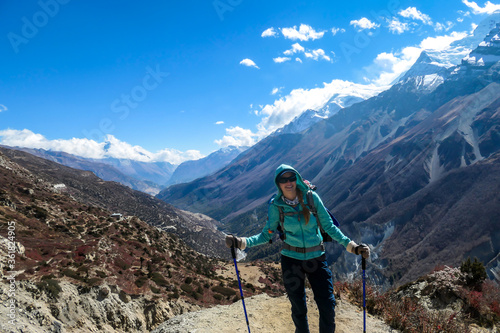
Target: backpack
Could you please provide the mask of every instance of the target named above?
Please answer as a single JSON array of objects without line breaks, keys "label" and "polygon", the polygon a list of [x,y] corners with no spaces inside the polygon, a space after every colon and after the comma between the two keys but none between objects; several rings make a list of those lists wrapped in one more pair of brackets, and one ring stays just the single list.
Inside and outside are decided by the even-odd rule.
[{"label": "backpack", "polygon": [[[309,210],[315,217],[323,239],[323,242],[331,242],[332,240],[331,236],[326,233],[323,229],[320,223],[314,201],[312,192],[318,188],[305,179],[304,182],[309,188],[306,193],[307,203],[306,205]],[[298,214],[298,212],[294,212],[284,213],[282,206],[278,206],[280,217],[280,223],[277,228],[279,235],[280,239],[284,241],[286,239],[286,235],[284,231],[284,217]],[[336,227],[341,226],[337,220],[328,208],[325,207],[333,222]],[[269,204],[273,202],[275,197],[274,196],[270,199]]]}]

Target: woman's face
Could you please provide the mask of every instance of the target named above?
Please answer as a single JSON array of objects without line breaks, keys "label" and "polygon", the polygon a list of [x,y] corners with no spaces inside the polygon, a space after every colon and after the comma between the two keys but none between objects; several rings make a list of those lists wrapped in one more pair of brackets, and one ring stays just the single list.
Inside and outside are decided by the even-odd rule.
[{"label": "woman's face", "polygon": [[278,182],[279,186],[285,197],[286,197],[291,200],[295,199],[296,195],[296,174],[291,172],[287,172],[281,176]]}]

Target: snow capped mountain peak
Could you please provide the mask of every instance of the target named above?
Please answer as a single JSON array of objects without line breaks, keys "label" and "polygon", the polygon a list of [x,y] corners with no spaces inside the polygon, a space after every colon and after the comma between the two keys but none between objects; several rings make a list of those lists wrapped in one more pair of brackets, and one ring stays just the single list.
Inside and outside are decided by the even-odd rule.
[{"label": "snow capped mountain peak", "polygon": [[490,32],[479,45],[479,46],[466,57],[462,60],[462,64],[467,66],[478,67],[489,67],[496,63],[500,60],[500,23],[497,23],[494,29],[493,28]]},{"label": "snow capped mountain peak", "polygon": [[500,24],[500,14],[495,14],[489,16],[479,24],[471,35],[451,43],[447,49],[443,50],[429,50],[423,51],[415,63],[401,78],[396,80],[398,84],[412,87],[422,91],[432,91],[440,85],[453,74],[454,75],[464,72],[466,68],[475,67],[489,67],[500,60],[500,39],[499,34]]},{"label": "snow capped mountain peak", "polygon": [[442,63],[439,59],[425,51],[422,51],[419,57],[415,63],[404,75],[399,81],[400,84],[412,84],[416,88],[420,90],[431,91],[433,90],[443,83],[448,74],[448,70],[446,65]]}]

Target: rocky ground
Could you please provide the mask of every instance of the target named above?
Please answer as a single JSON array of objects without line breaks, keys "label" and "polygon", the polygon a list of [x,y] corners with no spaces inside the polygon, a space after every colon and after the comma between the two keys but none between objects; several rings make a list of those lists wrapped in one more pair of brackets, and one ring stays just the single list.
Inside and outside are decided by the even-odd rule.
[{"label": "rocky ground", "polygon": [[[115,286],[104,285],[86,290],[64,281],[60,283],[60,298],[58,302],[50,301],[46,295],[40,292],[34,283],[26,282],[17,283],[15,289],[9,290],[9,285],[2,283],[0,287],[0,332],[11,333],[71,333],[105,332],[109,333],[122,332],[149,332],[155,322],[162,322],[174,316],[190,311],[199,310],[198,306],[190,304],[181,299],[169,301],[147,297],[132,297],[120,293]],[[14,306],[10,307],[11,300],[15,300]]]},{"label": "rocky ground", "polygon": [[[157,298],[130,296],[120,293],[115,286],[103,285],[91,288],[81,288],[63,280],[61,287],[59,301],[54,303],[31,282],[23,282],[16,285],[15,296],[10,297],[9,283],[0,283],[0,307],[1,323],[0,332],[17,333],[50,333],[54,332],[69,333],[98,332],[151,332],[155,333],[248,332],[241,300],[229,305],[222,305],[206,308],[187,303],[183,298],[168,301]],[[251,332],[293,332],[294,328],[290,315],[290,304],[286,296],[273,297],[264,293],[245,299]],[[363,310],[348,301],[346,295],[341,294],[337,299],[336,316],[336,332],[363,332]],[[391,328],[380,318],[367,314],[367,332],[374,333],[400,332]],[[254,265],[241,263],[239,267],[244,283],[254,282],[256,286],[262,273]],[[308,291],[309,320],[311,332],[318,332],[318,311],[310,291]],[[9,301],[12,298],[16,300],[15,325],[9,325]],[[234,274],[230,263],[220,267],[218,274],[229,277]],[[471,333],[497,332],[495,328],[487,329],[476,327],[471,327]]]}]

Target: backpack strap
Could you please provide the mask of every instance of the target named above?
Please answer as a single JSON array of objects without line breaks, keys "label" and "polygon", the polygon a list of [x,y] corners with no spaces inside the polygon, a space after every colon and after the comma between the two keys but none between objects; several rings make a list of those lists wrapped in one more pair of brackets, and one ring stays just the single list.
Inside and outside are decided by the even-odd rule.
[{"label": "backpack strap", "polygon": [[317,212],[314,201],[312,190],[308,190],[306,194],[307,200],[307,206],[310,211],[316,218],[318,221],[317,216]]},{"label": "backpack strap", "polygon": [[297,212],[291,212],[285,213],[282,206],[277,206],[279,211],[279,217],[280,223],[278,227],[278,231],[280,235],[280,239],[281,239],[284,241],[286,238],[286,234],[284,224],[284,220],[285,216],[291,216],[296,215],[299,213]]},{"label": "backpack strap", "polygon": [[317,224],[320,229],[321,233],[324,233],[319,220],[313,197],[312,190],[308,190],[306,194],[307,200],[307,206],[310,211],[314,216],[316,219]]},{"label": "backpack strap", "polygon": [[[328,242],[332,241],[332,240],[331,236],[326,233],[323,229],[320,223],[315,205],[314,199],[313,196],[313,190],[309,189],[306,194],[307,200],[307,206],[310,211],[314,216],[316,220],[318,226],[320,230],[320,233],[322,237],[324,242]],[[338,226],[338,222],[336,220],[333,216],[331,212],[327,209],[327,211],[330,215],[335,225]]]}]

